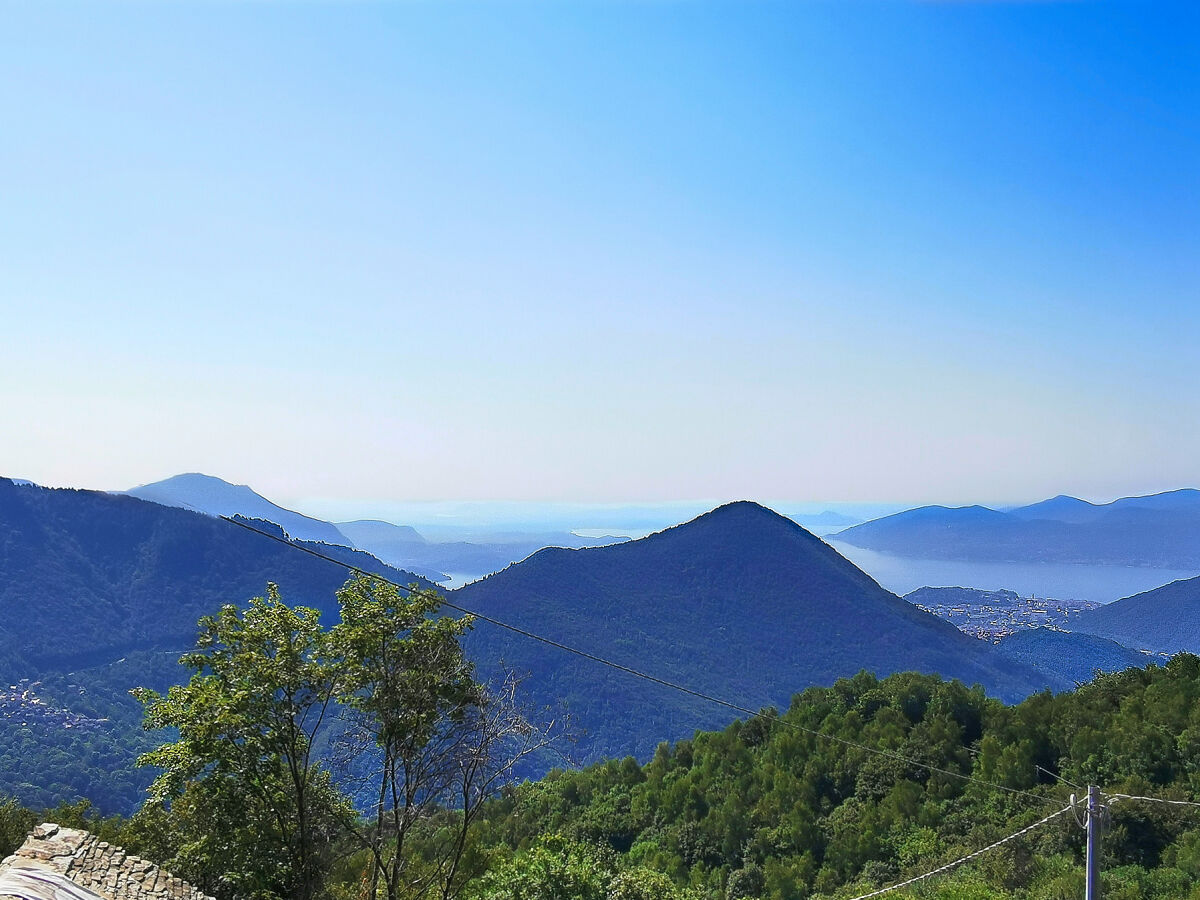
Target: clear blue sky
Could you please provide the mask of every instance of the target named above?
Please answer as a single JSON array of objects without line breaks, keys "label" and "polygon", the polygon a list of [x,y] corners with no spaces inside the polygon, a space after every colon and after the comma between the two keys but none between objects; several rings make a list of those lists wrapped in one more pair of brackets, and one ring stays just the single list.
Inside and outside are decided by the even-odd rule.
[{"label": "clear blue sky", "polygon": [[0,362],[1,472],[49,483],[117,489],[194,469],[249,483],[277,499],[648,501],[737,498],[903,502],[1019,502],[1065,491],[1096,499],[1200,483],[1200,14],[1193,3],[888,2],[426,2],[2,3],[0,39],[0,296],[5,337]]}]

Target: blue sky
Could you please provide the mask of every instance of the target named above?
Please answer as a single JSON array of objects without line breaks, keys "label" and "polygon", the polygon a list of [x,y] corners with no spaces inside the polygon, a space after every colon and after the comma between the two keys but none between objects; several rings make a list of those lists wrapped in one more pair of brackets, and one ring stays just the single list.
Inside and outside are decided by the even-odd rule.
[{"label": "blue sky", "polygon": [[1190,3],[498,2],[480,3],[4,3],[0,51],[0,168],[0,300],[7,334],[0,383],[6,437],[0,471],[46,483],[120,489],[182,471],[208,471],[284,500],[514,500],[606,502],[749,498],[798,501],[1017,502],[1063,492],[1099,499],[1200,483],[1200,252],[1200,15]]}]

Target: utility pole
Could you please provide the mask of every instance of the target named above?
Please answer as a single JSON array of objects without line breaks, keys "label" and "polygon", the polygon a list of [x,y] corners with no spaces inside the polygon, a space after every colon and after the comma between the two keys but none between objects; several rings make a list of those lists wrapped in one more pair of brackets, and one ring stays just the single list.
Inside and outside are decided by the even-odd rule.
[{"label": "utility pole", "polygon": [[1100,873],[1104,809],[1099,788],[1089,784],[1087,794],[1086,821],[1087,836],[1086,841],[1086,865],[1085,900],[1100,900],[1101,894]]}]

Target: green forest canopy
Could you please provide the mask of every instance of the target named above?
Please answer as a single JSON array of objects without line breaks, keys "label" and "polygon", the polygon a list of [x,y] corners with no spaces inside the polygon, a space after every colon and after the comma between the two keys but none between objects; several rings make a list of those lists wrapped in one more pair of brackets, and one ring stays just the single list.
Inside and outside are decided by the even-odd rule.
[{"label": "green forest canopy", "polygon": [[[1108,674],[1068,694],[1038,694],[1011,707],[960,684],[910,672],[879,680],[866,673],[797,695],[782,715],[758,717],[658,749],[653,761],[613,760],[512,787],[491,803],[472,831],[460,896],[485,900],[682,900],[686,898],[800,900],[852,897],[955,860],[1063,806],[1073,784],[1099,783],[1106,791],[1195,800],[1200,776],[1200,658],[1181,654],[1165,665]],[[1200,810],[1128,802],[1114,804],[1105,844],[1105,900],[1200,898]],[[1082,895],[1082,831],[1067,815],[923,888],[890,896],[979,900],[1074,900]],[[135,852],[151,847],[145,813],[91,824]],[[329,874],[329,897],[360,896],[363,862],[347,849]],[[792,728],[787,723],[1034,795],[1006,792]],[[169,817],[154,826],[169,831]]]}]

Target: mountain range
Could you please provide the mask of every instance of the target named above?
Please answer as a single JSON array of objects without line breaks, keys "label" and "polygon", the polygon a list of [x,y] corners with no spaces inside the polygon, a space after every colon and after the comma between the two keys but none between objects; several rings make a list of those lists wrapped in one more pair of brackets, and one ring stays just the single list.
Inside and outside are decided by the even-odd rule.
[{"label": "mountain range", "polygon": [[1065,495],[1022,507],[1001,511],[982,506],[957,507],[925,506],[884,517],[837,532],[836,540],[860,547],[909,557],[984,562],[1054,562],[1200,569],[1200,490],[1184,489],[1152,495],[1124,498],[1105,504],[1095,504]]},{"label": "mountain range", "polygon": [[[915,669],[982,685],[994,696],[1013,701],[1040,689],[1070,687],[1082,672],[1141,660],[1107,642],[1078,635],[1028,638],[1000,648],[972,638],[880,587],[875,581],[799,525],[757,504],[738,501],[639,540],[591,548],[548,548],[449,595],[454,603],[619,664],[751,708],[786,705],[795,692],[867,669],[880,674]],[[228,602],[242,603],[274,580],[287,600],[335,614],[334,593],[348,575],[343,567],[305,554],[212,515],[119,494],[37,487],[0,479],[0,669],[10,690],[0,692],[0,790],[14,790],[28,802],[48,804],[86,794],[109,809],[129,809],[147,778],[131,764],[152,739],[139,731],[140,709],[125,693],[138,683],[162,687],[185,674],[172,661],[194,641],[197,619]],[[727,723],[737,713],[478,620],[466,646],[484,678],[507,666],[525,674],[524,691],[530,706],[568,712],[580,740],[574,757],[585,760],[631,754],[644,758],[661,742]],[[1122,601],[1130,628],[1149,615],[1178,623],[1194,585]],[[401,583],[431,583],[352,547],[293,541]],[[420,534],[387,523],[355,522],[350,535],[419,542]],[[255,519],[246,523],[285,537],[282,525]],[[1069,655],[1075,668],[1057,664]],[[37,766],[38,785],[27,776]]]}]

